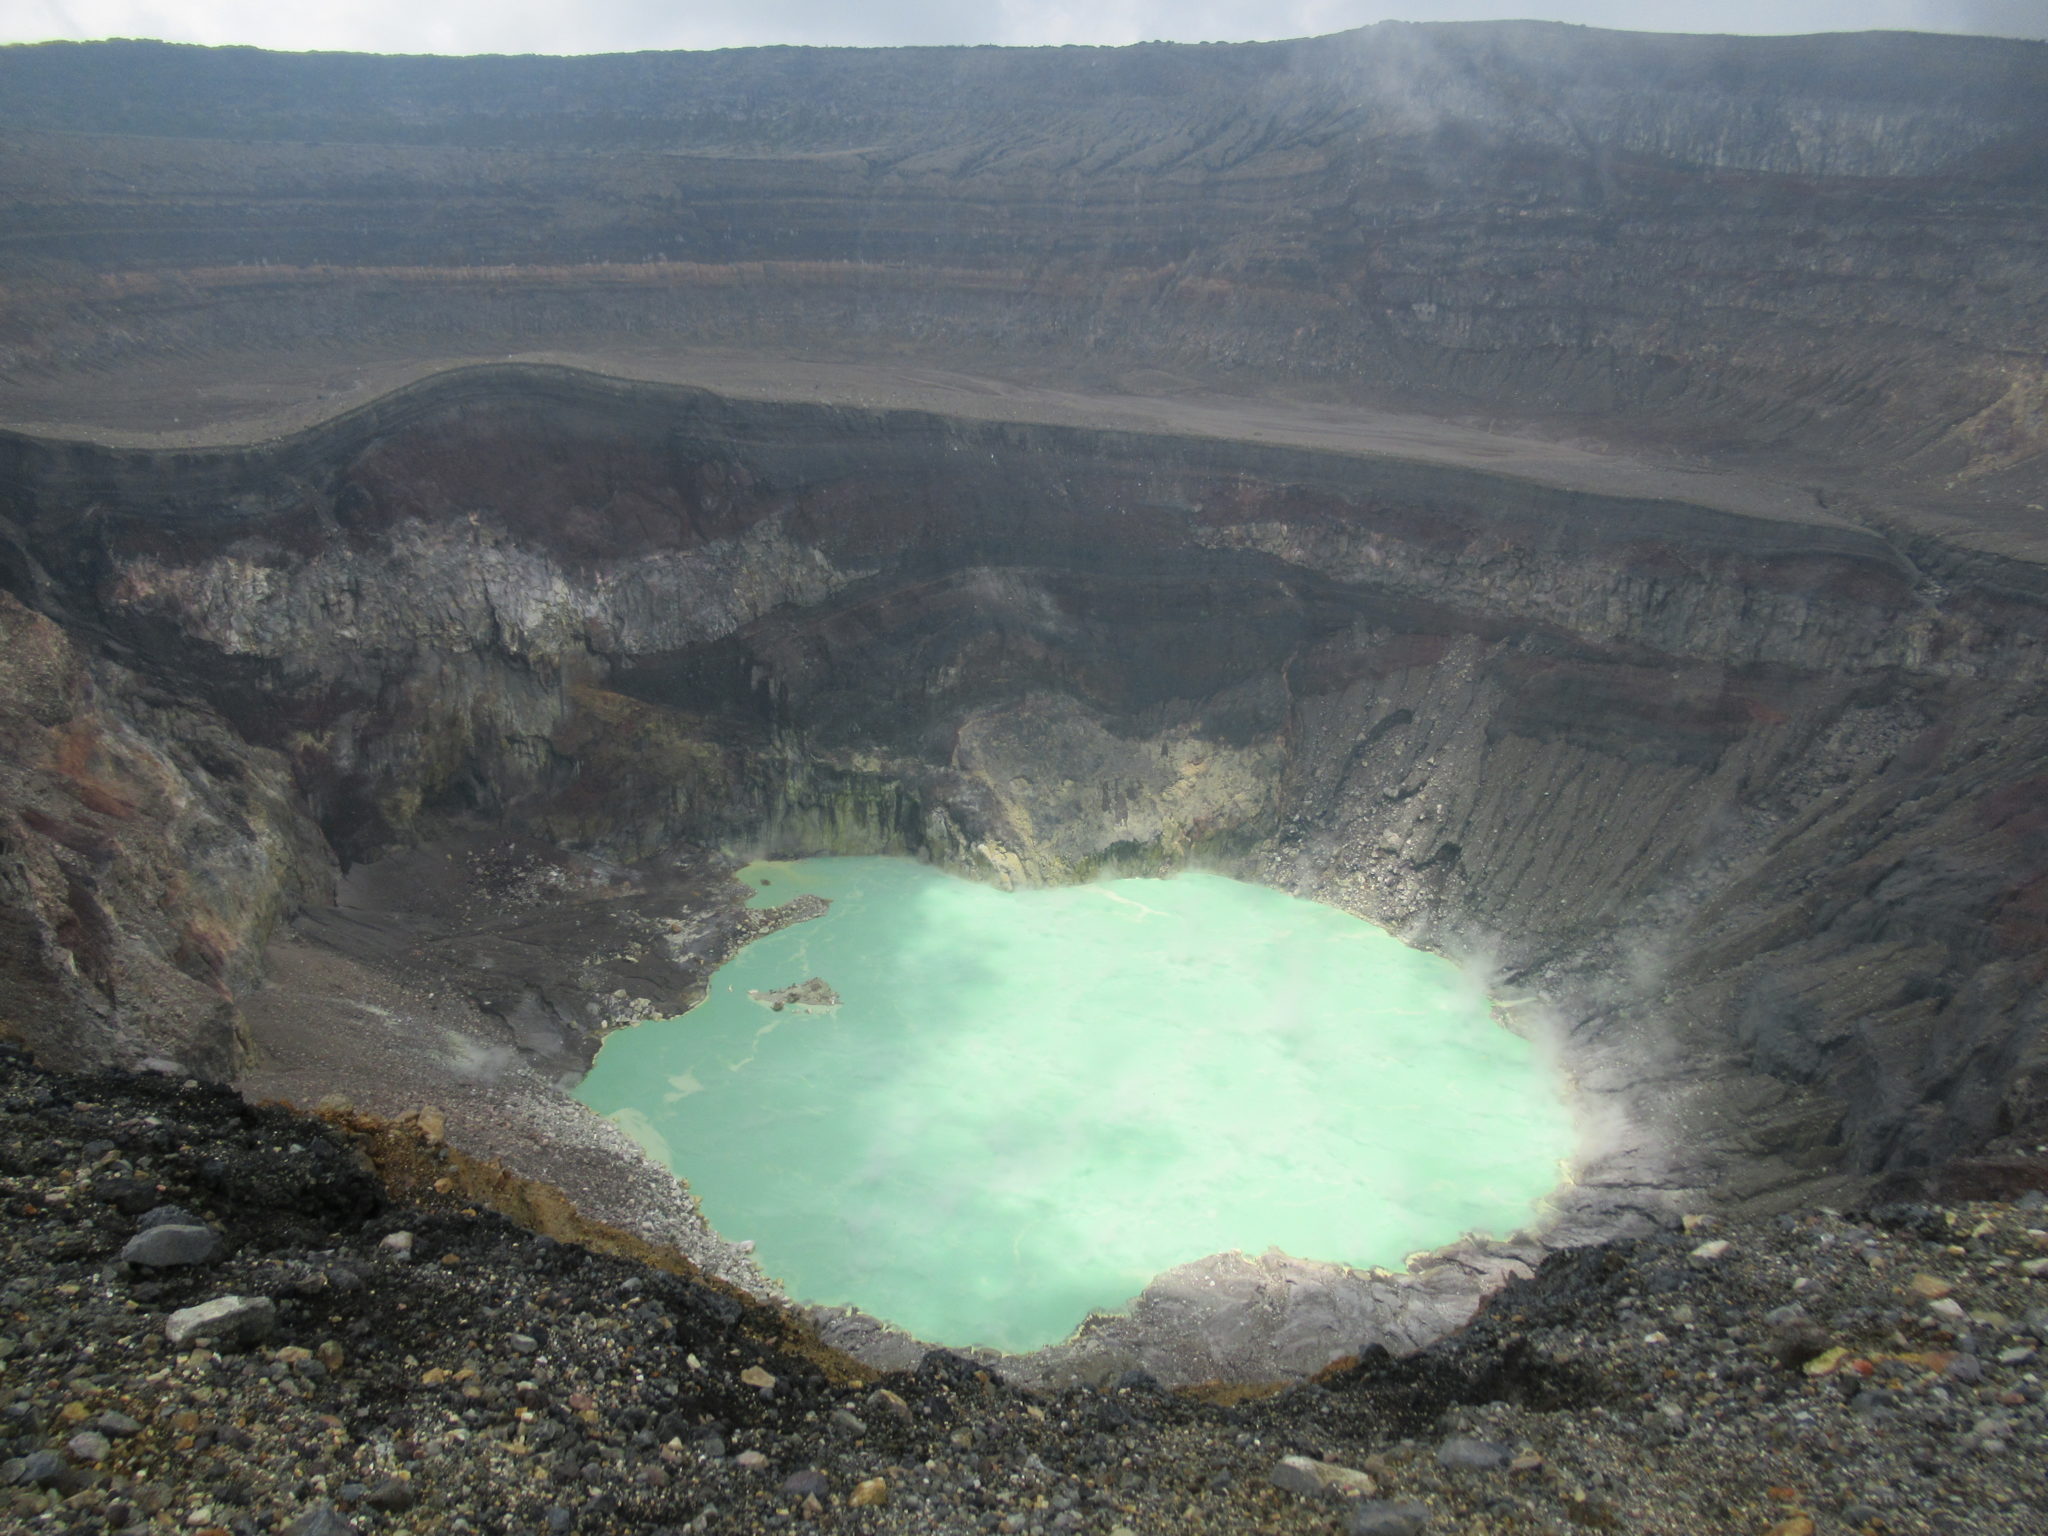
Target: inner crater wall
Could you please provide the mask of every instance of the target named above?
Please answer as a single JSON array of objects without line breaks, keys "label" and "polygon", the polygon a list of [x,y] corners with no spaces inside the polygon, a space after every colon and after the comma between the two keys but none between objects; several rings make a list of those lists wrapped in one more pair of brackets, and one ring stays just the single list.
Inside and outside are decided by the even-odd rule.
[{"label": "inner crater wall", "polygon": [[[1839,1174],[1920,1169],[2040,1117],[2048,856],[2042,582],[2035,567],[1889,537],[1829,512],[1770,519],[1668,500],[1626,500],[1396,459],[839,408],[749,403],[544,369],[479,369],[413,388],[301,436],[246,450],[128,453],[14,437],[0,443],[0,561],[17,619],[64,656],[76,686],[37,694],[41,735],[6,734],[19,813],[0,848],[0,933],[16,983],[5,1024],[55,1056],[112,1061],[172,1048],[220,1068],[236,1058],[234,1003],[280,913],[326,900],[336,869],[459,824],[508,825],[627,860],[688,840],[785,852],[912,851],[998,881],[1052,881],[1201,862],[1329,901],[1453,955],[1482,962],[1556,1039],[1584,1091],[1623,1099],[1639,1134],[1725,1199],[1775,1199]],[[189,881],[219,890],[203,942],[175,927],[142,872],[177,863],[191,824],[82,787],[87,756],[55,739],[98,742],[100,786],[150,760],[160,795],[207,818]]]}]

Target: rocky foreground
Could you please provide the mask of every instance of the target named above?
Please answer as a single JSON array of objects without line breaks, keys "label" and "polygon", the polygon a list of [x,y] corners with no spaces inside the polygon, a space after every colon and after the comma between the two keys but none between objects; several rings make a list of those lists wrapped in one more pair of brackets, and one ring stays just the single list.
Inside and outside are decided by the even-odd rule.
[{"label": "rocky foreground", "polygon": [[1101,1389],[1035,1395],[944,1352],[909,1373],[878,1375],[820,1347],[795,1321],[684,1274],[537,1235],[469,1205],[429,1134],[339,1128],[188,1081],[54,1076],[0,1051],[0,1526],[28,1531],[367,1532],[757,1531],[808,1523],[860,1532],[1756,1532],[2041,1532],[2048,1498],[2040,1350],[2048,1334],[2048,1200],[1915,1206],[1716,1224],[1560,1255],[1498,1296],[1465,1332],[1405,1360],[1376,1352],[1290,1389],[1166,1393],[1144,1378]]}]

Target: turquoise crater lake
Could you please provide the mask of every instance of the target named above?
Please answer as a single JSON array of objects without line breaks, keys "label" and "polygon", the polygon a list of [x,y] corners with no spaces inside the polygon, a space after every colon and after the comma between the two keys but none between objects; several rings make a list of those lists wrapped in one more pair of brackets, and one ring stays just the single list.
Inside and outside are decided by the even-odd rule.
[{"label": "turquoise crater lake", "polygon": [[708,1000],[684,1017],[645,1023],[610,1037],[577,1093],[688,1182],[721,1234],[757,1242],[757,1260],[801,1302],[857,1306],[932,1343],[1023,1351],[1063,1340],[1092,1309],[1118,1310],[1164,1269],[1214,1252],[1278,1248],[1299,1256],[1386,1267],[1473,1230],[1504,1234],[1531,1221],[1570,1147],[1568,1114],[1528,1043],[1496,1025],[1484,994],[1454,966],[1333,909],[1216,875],[1193,874],[1008,893],[901,858],[830,858],[748,866],[758,908],[814,892],[830,911],[752,942],[714,975]]}]

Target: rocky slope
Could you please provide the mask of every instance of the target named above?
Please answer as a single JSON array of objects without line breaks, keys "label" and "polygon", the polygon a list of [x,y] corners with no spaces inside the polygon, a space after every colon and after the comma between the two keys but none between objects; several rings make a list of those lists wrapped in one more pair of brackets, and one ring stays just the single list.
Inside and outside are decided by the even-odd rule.
[{"label": "rocky slope", "polygon": [[[0,1510],[26,1530],[140,1532],[765,1531],[813,1522],[854,1531],[1371,1533],[1739,1530],[1790,1536],[2036,1531],[2043,1498],[2044,1209],[2039,1199],[1703,1225],[1562,1256],[1500,1294],[1466,1333],[1399,1362],[1373,1350],[1291,1390],[1168,1394],[1140,1373],[1100,1387],[1038,1393],[943,1352],[884,1375],[820,1348],[786,1320],[688,1273],[636,1264],[599,1230],[558,1242],[476,1210],[445,1149],[351,1116],[340,1130],[175,1079],[53,1078],[0,1051]],[[232,1320],[194,1310],[229,1297]]]}]

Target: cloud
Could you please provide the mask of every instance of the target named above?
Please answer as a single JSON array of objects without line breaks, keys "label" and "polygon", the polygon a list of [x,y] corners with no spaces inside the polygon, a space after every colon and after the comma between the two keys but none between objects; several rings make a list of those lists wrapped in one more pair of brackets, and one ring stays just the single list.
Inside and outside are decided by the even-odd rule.
[{"label": "cloud", "polygon": [[2048,39],[2048,0],[1926,0],[1913,8],[1922,15],[1915,24],[1925,29],[2014,38]]},{"label": "cloud", "polygon": [[665,0],[487,0],[357,0],[348,6],[281,6],[271,0],[7,0],[0,8],[0,41],[119,36],[276,48],[449,53],[501,52],[578,53],[769,44],[866,45],[1002,43],[1011,45],[1120,44],[1149,40],[1201,41],[1313,36],[1387,20],[1477,20],[1537,17],[1603,27],[1705,32],[1766,33],[1894,28],[2048,38],[2048,0],[1674,0],[1650,9],[1637,0],[1363,0],[998,0],[994,6],[970,8],[945,0],[877,0],[857,8],[836,0],[755,0],[746,6],[692,7]]}]

